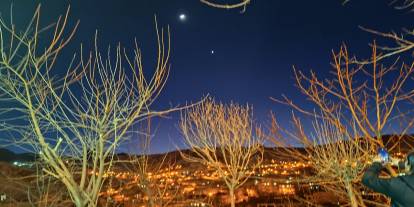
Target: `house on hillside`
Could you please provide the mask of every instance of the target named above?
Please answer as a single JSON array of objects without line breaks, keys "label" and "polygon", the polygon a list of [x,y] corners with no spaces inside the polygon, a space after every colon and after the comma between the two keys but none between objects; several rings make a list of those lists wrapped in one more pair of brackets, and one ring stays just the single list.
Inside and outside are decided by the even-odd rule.
[{"label": "house on hillside", "polygon": [[3,202],[5,202],[7,198],[7,195],[4,193],[0,193],[0,203]]}]

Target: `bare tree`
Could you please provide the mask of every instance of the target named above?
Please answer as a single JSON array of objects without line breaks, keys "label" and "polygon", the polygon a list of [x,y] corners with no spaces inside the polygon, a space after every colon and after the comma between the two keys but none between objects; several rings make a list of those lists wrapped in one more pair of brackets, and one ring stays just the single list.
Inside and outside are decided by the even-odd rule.
[{"label": "bare tree", "polygon": [[[321,184],[326,189],[334,193],[339,197],[343,197],[350,202],[350,206],[354,207],[361,206],[366,206],[357,185],[361,178],[362,172],[368,164],[369,157],[369,153],[371,149],[370,143],[362,140],[355,125],[351,124],[350,129],[343,129],[325,119],[314,119],[312,132],[310,136],[306,133],[300,121],[297,117],[293,117],[293,121],[296,132],[293,136],[289,136],[285,139],[293,139],[302,145],[305,153],[296,151],[295,149],[290,149],[291,155],[304,162],[308,162],[312,167],[314,173],[311,177],[313,182]],[[278,126],[275,122],[273,126]],[[272,129],[276,131],[281,129]],[[274,122],[277,120],[273,119]]]},{"label": "bare tree", "polygon": [[[312,172],[294,180],[296,182],[307,185],[319,186],[319,189],[332,193],[339,202],[348,202],[346,206],[389,206],[390,199],[389,199],[378,193],[370,193],[360,182],[364,171],[371,162],[372,158],[372,146],[376,144],[369,139],[365,139],[354,122],[348,123],[346,129],[337,127],[342,125],[335,124],[328,119],[324,119],[322,114],[319,118],[314,118],[311,131],[306,131],[302,121],[297,116],[292,115],[292,128],[285,128],[281,126],[274,116],[272,116],[271,139],[279,148],[277,155],[287,157],[303,163],[308,163]],[[338,119],[341,113],[337,112]],[[371,195],[368,197],[363,195]]]},{"label": "bare tree", "polygon": [[[285,149],[285,156],[292,156],[300,160],[310,162],[319,178],[324,187],[347,199],[352,206],[362,206],[366,204],[378,203],[377,199],[369,200],[363,199],[358,182],[363,169],[372,155],[378,147],[390,146],[388,150],[392,150],[399,144],[387,145],[383,140],[384,131],[395,121],[406,116],[406,112],[402,112],[398,107],[410,101],[413,95],[413,90],[406,86],[413,74],[413,65],[393,63],[389,66],[379,64],[379,60],[386,58],[381,54],[377,56],[376,44],[372,44],[373,53],[371,58],[365,62],[354,61],[357,58],[350,58],[346,46],[342,47],[338,53],[333,53],[333,69],[330,77],[320,78],[315,72],[311,71],[310,75],[306,75],[302,72],[294,69],[296,84],[299,89],[317,108],[312,110],[307,110],[290,99],[283,95],[283,100],[274,100],[292,107],[303,114],[308,115],[318,121],[314,124],[315,136],[311,137],[305,133],[303,125],[296,116],[292,117],[297,133],[284,129],[284,135],[280,134],[281,128],[274,118],[272,125],[274,137],[278,137],[274,142]],[[412,126],[413,121],[410,117],[397,133],[404,135]],[[305,147],[306,154],[293,148],[289,148],[292,138]],[[388,165],[387,167],[392,176],[396,176],[395,171]],[[287,135],[291,140],[282,139]]]},{"label": "bare tree", "polygon": [[[397,109],[399,105],[407,101],[413,97],[414,91],[407,88],[407,83],[412,75],[414,70],[413,65],[407,65],[403,63],[399,67],[397,61],[390,66],[380,65],[377,61],[377,52],[374,44],[373,52],[371,60],[372,64],[362,64],[353,62],[349,56],[347,48],[343,46],[338,53],[333,53],[333,69],[331,78],[320,79],[315,72],[311,72],[309,76],[295,69],[294,70],[296,84],[302,94],[303,94],[321,110],[323,118],[335,125],[340,129],[346,129],[349,122],[353,120],[364,138],[368,139],[373,144],[371,152],[375,152],[377,147],[384,147],[382,136],[385,128],[389,125],[392,120],[401,115]],[[284,103],[305,114],[319,117],[313,111],[309,111],[296,104],[290,99],[285,96],[283,100],[272,99],[282,103]],[[411,123],[400,130],[402,134],[412,127],[412,122],[408,122]],[[395,175],[394,171],[389,167],[387,168]],[[338,118],[336,111],[341,111]]]},{"label": "bare tree", "polygon": [[149,108],[159,94],[166,82],[169,72],[169,29],[165,38],[163,29],[160,33],[156,25],[158,45],[157,63],[153,71],[153,75],[148,78],[144,75],[141,52],[137,43],[131,55],[118,44],[113,53],[109,48],[106,54],[101,54],[95,37],[94,51],[87,55],[81,52],[79,64],[74,64],[76,60],[72,60],[65,75],[61,76],[58,71],[54,70],[58,55],[74,34],[77,26],[69,32],[65,31],[68,16],[68,12],[55,23],[45,28],[40,26],[40,6],[25,30],[18,32],[13,24],[7,24],[4,20],[0,20],[0,77],[1,129],[14,137],[7,140],[11,144],[29,147],[38,154],[44,165],[42,171],[63,183],[76,207],[96,206],[104,180],[104,176],[111,168],[114,154],[119,144],[130,135],[129,128],[135,123],[161,113],[153,111]]},{"label": "bare tree", "polygon": [[303,136],[304,143],[308,143],[306,148],[311,147],[312,150],[310,158],[312,165],[320,178],[329,179],[338,182],[339,186],[344,188],[350,201],[351,207],[365,206],[360,192],[356,192],[357,188],[353,185],[358,182],[361,178],[363,171],[367,165],[368,158],[367,154],[370,150],[370,145],[366,142],[361,142],[360,137],[355,126],[353,127],[354,131],[342,130],[329,122],[323,121],[315,121],[314,124],[315,135],[310,139],[305,136]]},{"label": "bare tree", "polygon": [[180,125],[181,130],[184,136],[185,142],[192,152],[191,154],[182,154],[185,159],[192,162],[199,162],[214,169],[224,181],[228,188],[232,207],[235,207],[235,196],[234,191],[246,182],[263,160],[262,136],[259,128],[256,128],[252,120],[252,110],[250,106],[243,107],[236,104],[225,105],[220,103],[215,103],[213,99],[209,99],[204,102],[187,111],[182,117]]}]

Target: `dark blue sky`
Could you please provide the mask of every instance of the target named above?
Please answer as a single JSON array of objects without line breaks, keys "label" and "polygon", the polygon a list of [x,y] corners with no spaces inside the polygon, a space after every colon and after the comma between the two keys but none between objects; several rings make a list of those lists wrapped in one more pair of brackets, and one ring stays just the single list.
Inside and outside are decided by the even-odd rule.
[{"label": "dark blue sky", "polygon": [[[306,71],[312,69],[323,75],[330,70],[331,49],[338,49],[343,42],[349,46],[351,52],[367,57],[369,53],[368,44],[376,37],[359,29],[359,25],[383,31],[400,31],[401,27],[412,28],[414,13],[396,10],[389,6],[387,0],[354,0],[343,6],[340,0],[285,1],[279,0],[264,0],[252,1],[244,14],[238,10],[222,10],[208,7],[195,0],[124,0],[120,1],[110,0],[95,0],[67,1],[63,0],[23,1],[1,0],[0,9],[4,17],[9,12],[10,2],[14,2],[14,17],[16,21],[27,19],[32,13],[37,3],[42,3],[42,21],[47,22],[64,12],[69,4],[71,5],[71,23],[80,20],[80,26],[76,35],[71,44],[62,55],[63,59],[78,51],[79,43],[91,44],[96,28],[99,32],[100,47],[105,47],[109,44],[114,45],[119,42],[127,46],[136,38],[142,47],[145,66],[150,69],[155,60],[156,44],[153,15],[157,15],[159,25],[169,25],[171,29],[171,73],[165,89],[153,107],[159,109],[200,100],[204,95],[208,94],[223,102],[235,101],[243,104],[248,103],[253,105],[256,120],[263,125],[267,125],[269,112],[273,111],[282,119],[289,117],[290,109],[271,101],[268,97],[279,97],[283,94],[287,94],[297,101],[305,103],[304,99],[296,89],[292,75],[292,65]],[[154,139],[153,152],[167,151],[173,149],[182,142],[177,126],[180,113],[172,114],[170,118],[156,121],[158,129]],[[181,22],[177,17],[182,13],[187,14],[187,21]]]}]

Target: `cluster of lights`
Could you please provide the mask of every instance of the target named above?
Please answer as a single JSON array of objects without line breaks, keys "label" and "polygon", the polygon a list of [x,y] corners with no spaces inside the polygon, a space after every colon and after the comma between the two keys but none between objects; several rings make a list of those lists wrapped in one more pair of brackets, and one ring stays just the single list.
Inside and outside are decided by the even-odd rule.
[{"label": "cluster of lights", "polygon": [[319,190],[320,186],[318,185],[313,184],[315,183],[309,183],[309,188],[312,190]]},{"label": "cluster of lights", "polygon": [[13,162],[13,165],[19,167],[25,167],[29,168],[33,167],[34,164],[30,162],[24,162],[17,161]]},{"label": "cluster of lights", "polygon": [[208,205],[206,203],[200,202],[193,202],[195,203],[191,203],[190,206],[193,207],[205,207]]},{"label": "cluster of lights", "polygon": [[304,169],[305,168],[310,167],[310,163],[306,163],[294,161],[290,162],[284,161],[276,161],[272,159],[270,164],[265,164],[259,167],[259,174],[258,172],[257,176],[280,175],[286,176],[293,175],[300,175],[300,169]]},{"label": "cluster of lights", "polygon": [[[220,175],[211,166],[203,169],[198,168],[192,171],[180,165],[175,165],[160,169],[155,172],[150,172],[146,175],[151,184],[150,187],[154,187],[154,185],[167,189],[164,199],[170,196],[179,189],[178,193],[182,196],[198,196],[213,197],[222,192],[226,192],[225,185],[218,184],[221,182]],[[281,195],[292,195],[296,193],[294,185],[290,184],[293,176],[298,176],[304,168],[310,167],[309,163],[305,163],[293,161],[289,162],[285,161],[278,161],[272,160],[271,163],[265,163],[255,170],[248,170],[248,174],[264,178],[268,176],[280,176],[288,178],[285,183],[279,183],[267,181],[260,179],[252,180],[251,184],[246,183],[245,189],[249,196],[253,197],[258,195],[258,191],[269,192]],[[102,194],[118,202],[133,201],[135,204],[137,200],[145,201],[146,196],[138,194],[129,196],[123,191],[131,188],[123,186],[117,189],[109,188]],[[118,171],[110,171],[105,173],[103,177],[107,178],[112,177],[118,180],[122,180],[128,183],[126,186],[136,186],[140,188],[145,188],[146,186],[139,183],[140,177],[139,173],[127,172],[118,169]],[[203,202],[193,202],[189,206],[208,206]],[[251,187],[255,186],[256,190],[249,188],[249,184]],[[267,188],[263,190],[260,186]],[[89,172],[93,174],[95,172]]]}]

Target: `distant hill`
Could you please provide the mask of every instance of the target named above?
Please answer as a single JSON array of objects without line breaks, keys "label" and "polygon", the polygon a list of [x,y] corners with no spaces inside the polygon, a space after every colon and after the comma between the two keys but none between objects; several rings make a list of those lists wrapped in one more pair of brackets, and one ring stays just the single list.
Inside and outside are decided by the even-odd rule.
[{"label": "distant hill", "polygon": [[[406,153],[410,151],[414,150],[414,135],[406,135],[402,136],[392,135],[383,135],[383,141],[387,148],[393,147],[394,151],[397,151]],[[0,148],[0,162],[6,162],[11,163],[15,161],[35,161],[35,154],[29,153],[15,153],[7,149]],[[172,162],[178,164],[183,164],[185,163],[182,159],[180,152],[176,151],[172,151],[164,154],[153,154],[149,155],[149,159],[154,162],[162,162],[165,158],[167,162]],[[285,154],[283,148],[271,147],[265,147],[264,154],[265,159],[289,160],[293,158],[284,156]],[[130,155],[126,153],[120,153],[116,155],[116,160],[127,160],[137,156],[138,155]],[[187,154],[193,154],[190,150],[187,149],[182,151],[182,153]],[[299,147],[295,149],[300,152],[305,153],[305,149]]]},{"label": "distant hill", "polygon": [[[414,135],[405,135],[401,136],[395,135],[382,135],[383,141],[387,149],[393,149],[392,152],[399,152],[406,153],[414,150]],[[178,151],[172,151],[165,154],[152,154],[148,156],[150,163],[161,163],[165,158],[165,163],[173,163],[182,165],[184,167],[194,166],[194,163],[189,163],[183,159]],[[264,155],[265,161],[273,160],[285,161],[289,161],[296,159],[290,156],[286,149],[278,147],[264,147]],[[119,153],[115,159],[118,160],[128,160],[137,156],[138,155],[129,155],[126,153]],[[296,147],[294,151],[301,153],[306,154],[306,149],[300,147]],[[190,150],[186,149],[181,152],[188,155],[194,155]],[[362,142],[365,139],[360,138]]]},{"label": "distant hill", "polygon": [[16,161],[27,162],[36,160],[35,159],[35,154],[29,153],[15,153],[7,149],[1,148],[0,149],[0,161],[2,162],[6,162],[10,163]]},{"label": "distant hill", "polygon": [[15,155],[16,154],[11,151],[6,149],[0,149],[0,161],[7,162],[12,161],[10,160],[14,159]]}]

